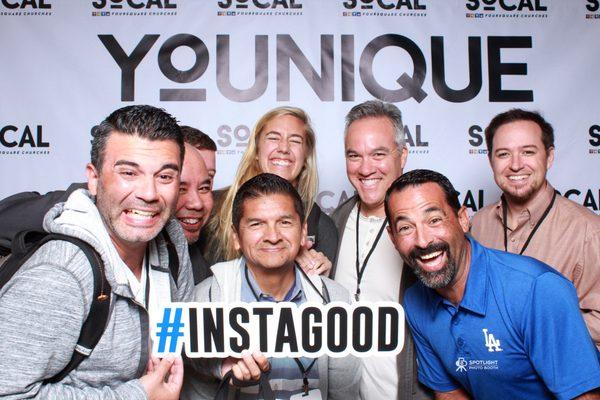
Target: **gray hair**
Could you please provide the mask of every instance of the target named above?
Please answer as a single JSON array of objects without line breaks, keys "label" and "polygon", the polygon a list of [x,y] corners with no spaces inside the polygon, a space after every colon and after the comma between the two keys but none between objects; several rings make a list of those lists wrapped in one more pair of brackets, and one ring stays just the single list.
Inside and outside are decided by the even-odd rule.
[{"label": "gray hair", "polygon": [[355,106],[350,110],[346,116],[345,130],[344,135],[347,134],[349,126],[354,122],[363,118],[378,117],[383,117],[388,118],[394,129],[394,139],[399,150],[405,146],[405,137],[404,126],[402,120],[401,111],[393,104],[377,100],[369,100]]}]

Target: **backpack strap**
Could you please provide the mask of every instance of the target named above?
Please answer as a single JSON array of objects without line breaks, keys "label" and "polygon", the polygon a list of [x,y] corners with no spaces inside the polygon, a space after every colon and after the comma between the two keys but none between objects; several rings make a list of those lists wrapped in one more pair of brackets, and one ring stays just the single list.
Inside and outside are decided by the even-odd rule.
[{"label": "backpack strap", "polygon": [[66,235],[33,231],[25,231],[17,234],[12,244],[12,253],[0,270],[0,288],[4,286],[16,273],[19,269],[38,249],[49,241],[58,240],[70,242],[80,248],[86,256],[92,269],[94,289],[92,301],[88,315],[82,326],[79,338],[70,361],[61,372],[45,381],[47,383],[55,383],[60,381],[81,363],[91,353],[103,334],[109,317],[111,289],[104,272],[104,264],[100,256],[92,246],[85,241]]},{"label": "backpack strap", "polygon": [[44,231],[26,230],[17,233],[14,237],[11,244],[11,254],[21,257],[25,256],[32,248],[42,241],[44,241],[40,245],[48,242],[43,240],[50,235]]},{"label": "backpack strap", "polygon": [[47,383],[55,383],[61,381],[85,359],[90,355],[104,333],[109,316],[110,308],[111,289],[104,272],[104,264],[100,256],[97,252],[91,245],[84,241],[70,236],[55,234],[49,234],[39,243],[45,243],[51,240],[60,240],[69,242],[79,247],[86,256],[92,268],[94,284],[94,291],[92,301],[88,315],[82,326],[79,338],[71,359],[64,369],[54,376],[44,381]]}]

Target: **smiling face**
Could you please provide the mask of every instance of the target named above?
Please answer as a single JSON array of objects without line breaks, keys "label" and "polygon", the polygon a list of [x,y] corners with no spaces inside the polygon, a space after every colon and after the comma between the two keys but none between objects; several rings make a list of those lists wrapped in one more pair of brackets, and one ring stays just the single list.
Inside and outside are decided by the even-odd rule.
[{"label": "smiling face", "polygon": [[305,162],[307,149],[305,127],[304,123],[299,119],[290,115],[280,115],[270,120],[264,127],[259,136],[257,144],[257,159],[261,172],[266,172],[275,174],[287,180],[296,186],[298,178]]},{"label": "smiling face", "polygon": [[393,124],[386,117],[369,117],[354,121],[348,128],[345,140],[346,166],[348,178],[358,193],[361,203],[361,211],[366,215],[372,215],[383,216],[385,212],[383,206],[386,191],[393,181],[401,175],[406,162],[407,148],[398,149],[395,139]]},{"label": "smiling face", "polygon": [[535,122],[522,120],[504,124],[497,129],[493,139],[492,153],[490,161],[496,183],[504,193],[508,200],[523,205],[533,198],[543,188],[546,178],[546,173],[552,164],[554,156],[554,148],[546,150],[542,141],[542,131]]},{"label": "smiling face", "polygon": [[176,211],[176,217],[183,229],[188,243],[194,243],[198,240],[201,228],[207,221],[213,206],[213,200],[211,188],[212,180],[206,167],[203,158],[198,150],[192,146],[186,143],[185,146],[185,154],[179,190],[179,194]]},{"label": "smiling face", "polygon": [[103,163],[99,172],[91,163],[87,165],[88,185],[91,194],[96,196],[96,204],[111,238],[118,250],[137,249],[143,246],[160,232],[174,211],[179,187],[179,173],[181,166],[179,145],[173,140],[148,140],[138,136],[114,132],[108,137],[104,152]]},{"label": "smiling face", "polygon": [[306,236],[306,228],[295,209],[293,200],[290,196],[283,194],[269,194],[256,198],[246,199],[242,206],[243,210],[238,229],[233,232],[234,247],[245,256],[247,264],[250,269],[273,270],[285,267],[293,266],[294,260],[298,254]]},{"label": "smiling face", "polygon": [[392,241],[406,264],[410,266],[423,284],[428,287],[438,289],[446,287],[454,282],[461,269],[465,269],[468,249],[468,243],[465,235],[469,227],[469,220],[465,207],[461,208],[457,215],[447,202],[443,190],[435,183],[429,182],[415,186],[410,185],[398,192],[394,192],[389,199],[390,226],[388,232]]}]

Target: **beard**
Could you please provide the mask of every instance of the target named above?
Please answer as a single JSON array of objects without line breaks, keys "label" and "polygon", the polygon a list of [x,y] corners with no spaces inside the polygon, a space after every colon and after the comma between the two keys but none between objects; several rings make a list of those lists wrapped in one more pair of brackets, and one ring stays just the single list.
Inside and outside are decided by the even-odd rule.
[{"label": "beard", "polygon": [[[454,279],[458,271],[457,264],[450,251],[449,245],[444,242],[439,242],[437,243],[433,243],[425,248],[420,248],[416,247],[410,252],[406,261],[413,270],[418,279],[427,287],[433,289],[438,289],[448,286]],[[447,257],[447,264],[437,271],[425,271],[419,264],[419,257],[432,253],[438,251],[442,251],[446,253]]]},{"label": "beard", "polygon": [[[157,236],[167,223],[173,211],[162,207],[158,202],[151,204],[138,199],[125,202],[119,201],[112,192],[105,187],[102,182],[99,182],[95,198],[96,206],[106,228],[113,241],[116,239],[124,243],[135,244],[146,243],[153,239]],[[131,208],[151,209],[161,214],[159,220],[152,227],[135,227],[129,226],[122,221],[120,217],[124,209]]]}]

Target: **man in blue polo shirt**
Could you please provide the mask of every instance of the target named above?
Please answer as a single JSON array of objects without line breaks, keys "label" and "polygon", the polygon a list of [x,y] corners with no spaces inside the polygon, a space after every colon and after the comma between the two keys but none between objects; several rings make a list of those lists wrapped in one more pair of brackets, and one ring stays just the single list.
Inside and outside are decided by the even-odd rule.
[{"label": "man in blue polo shirt", "polygon": [[579,311],[577,296],[572,284],[555,270],[535,259],[485,248],[467,235],[469,220],[465,208],[460,206],[456,192],[447,178],[436,172],[425,170],[414,170],[397,179],[387,191],[385,203],[389,223],[388,232],[403,260],[414,270],[420,281],[407,290],[404,306],[417,349],[419,381],[436,391],[437,398],[446,399],[525,399],[573,398],[596,399],[600,397],[594,390],[600,386],[600,367],[599,356]]}]

